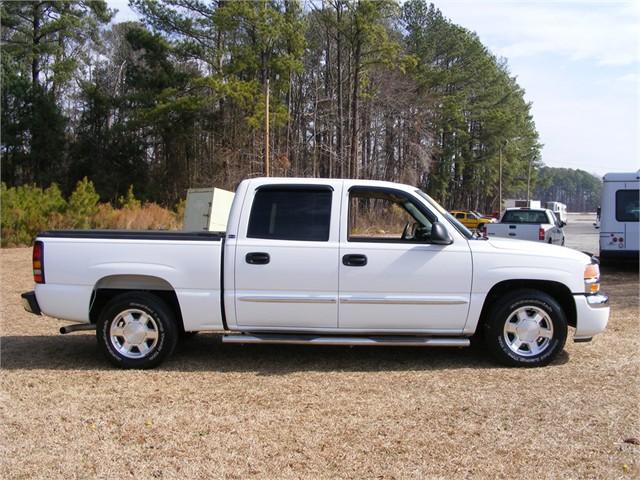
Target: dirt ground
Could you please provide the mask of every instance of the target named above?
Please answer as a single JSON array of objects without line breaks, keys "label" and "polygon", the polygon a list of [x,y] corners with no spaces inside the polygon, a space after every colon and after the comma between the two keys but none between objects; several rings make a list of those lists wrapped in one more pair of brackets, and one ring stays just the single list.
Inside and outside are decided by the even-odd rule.
[{"label": "dirt ground", "polygon": [[640,447],[623,441],[640,435],[638,273],[604,271],[602,288],[611,295],[612,314],[608,330],[588,344],[570,344],[555,363],[543,369],[508,369],[495,366],[480,349],[360,348],[222,345],[215,335],[199,335],[184,341],[174,356],[156,371],[115,371],[101,356],[92,333],[57,334],[61,321],[27,314],[20,305],[19,294],[31,289],[30,249],[1,250],[0,478],[16,478],[311,478],[640,478]]}]

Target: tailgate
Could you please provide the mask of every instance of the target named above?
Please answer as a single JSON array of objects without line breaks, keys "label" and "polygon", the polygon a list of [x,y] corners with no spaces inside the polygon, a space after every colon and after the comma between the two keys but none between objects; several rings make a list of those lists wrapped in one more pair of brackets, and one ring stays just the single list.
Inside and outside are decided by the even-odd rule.
[{"label": "tailgate", "polygon": [[523,240],[537,240],[538,238],[539,225],[527,224],[517,224],[489,224],[487,227],[488,236],[492,236],[510,238],[515,238]]}]

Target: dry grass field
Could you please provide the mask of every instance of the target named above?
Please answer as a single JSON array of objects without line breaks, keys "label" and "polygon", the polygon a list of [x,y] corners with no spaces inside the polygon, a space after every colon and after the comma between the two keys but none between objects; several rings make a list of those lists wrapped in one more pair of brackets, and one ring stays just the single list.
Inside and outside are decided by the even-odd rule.
[{"label": "dry grass field", "polygon": [[479,349],[351,348],[222,345],[215,335],[198,335],[183,342],[174,356],[156,371],[116,371],[101,357],[92,333],[57,334],[61,321],[27,314],[20,305],[19,293],[31,289],[30,249],[1,250],[0,477],[8,478],[309,478],[640,478],[640,447],[623,441],[640,435],[638,273],[604,271],[602,288],[611,295],[612,315],[607,332],[588,344],[569,344],[557,362],[543,369],[511,369],[496,367]]}]

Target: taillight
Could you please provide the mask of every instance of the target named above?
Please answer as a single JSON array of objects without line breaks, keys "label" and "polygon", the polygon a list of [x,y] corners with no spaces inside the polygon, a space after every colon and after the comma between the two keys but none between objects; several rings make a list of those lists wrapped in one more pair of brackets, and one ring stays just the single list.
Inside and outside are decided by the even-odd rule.
[{"label": "taillight", "polygon": [[40,241],[35,241],[33,248],[33,272],[34,282],[40,284],[45,284],[44,261],[44,244]]},{"label": "taillight", "polygon": [[545,238],[545,232],[544,228],[539,228],[539,240],[544,240]]}]

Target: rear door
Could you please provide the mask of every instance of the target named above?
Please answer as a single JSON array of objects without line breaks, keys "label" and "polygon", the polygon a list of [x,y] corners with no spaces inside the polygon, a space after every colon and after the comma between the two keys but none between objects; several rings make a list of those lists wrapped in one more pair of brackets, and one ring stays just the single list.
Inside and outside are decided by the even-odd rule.
[{"label": "rear door", "polygon": [[237,328],[270,329],[284,329],[337,328],[338,264],[338,230],[342,182],[330,181],[322,185],[300,184],[265,184],[247,192],[243,207],[242,219],[236,243],[235,258],[235,308]]},{"label": "rear door", "polygon": [[615,199],[616,206],[615,213],[615,219],[620,225],[624,232],[622,250],[639,251],[640,235],[640,191],[638,188],[638,183],[626,182],[624,189],[616,190]]}]

